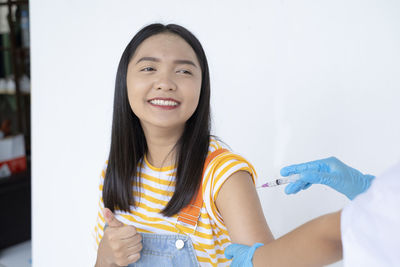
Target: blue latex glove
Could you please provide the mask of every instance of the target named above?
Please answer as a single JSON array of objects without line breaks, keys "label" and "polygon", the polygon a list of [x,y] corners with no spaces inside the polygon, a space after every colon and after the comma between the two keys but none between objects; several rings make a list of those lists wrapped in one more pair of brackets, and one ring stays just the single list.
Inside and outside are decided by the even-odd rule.
[{"label": "blue latex glove", "polygon": [[324,184],[345,195],[352,200],[358,195],[366,191],[370,186],[372,181],[375,177],[371,175],[364,175],[357,170],[348,166],[336,158],[331,156],[330,158],[289,166],[282,168],[280,172],[282,176],[288,176],[292,174],[299,174],[300,178],[295,182],[289,184],[285,189],[286,194],[294,194],[309,187],[313,184]]},{"label": "blue latex glove", "polygon": [[233,267],[253,267],[252,260],[255,250],[259,247],[264,245],[261,243],[255,243],[254,245],[250,247],[250,246],[239,244],[232,244],[227,247],[224,253],[226,258],[228,259],[232,259],[233,258],[232,262],[230,266]]}]

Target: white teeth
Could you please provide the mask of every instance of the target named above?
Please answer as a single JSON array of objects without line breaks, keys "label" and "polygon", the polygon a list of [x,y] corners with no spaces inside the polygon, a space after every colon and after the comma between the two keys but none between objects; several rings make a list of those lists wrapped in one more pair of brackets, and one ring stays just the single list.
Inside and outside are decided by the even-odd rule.
[{"label": "white teeth", "polygon": [[154,99],[156,100],[152,100],[149,102],[156,105],[167,106],[177,106],[178,104],[178,103],[174,101],[166,100]]}]

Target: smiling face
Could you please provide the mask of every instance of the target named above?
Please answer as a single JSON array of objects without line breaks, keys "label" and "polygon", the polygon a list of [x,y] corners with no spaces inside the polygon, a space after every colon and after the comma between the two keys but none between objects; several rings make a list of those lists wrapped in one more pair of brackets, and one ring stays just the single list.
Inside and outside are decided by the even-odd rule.
[{"label": "smiling face", "polygon": [[198,61],[195,52],[187,42],[177,35],[169,33],[160,33],[152,36],[143,41],[138,47],[128,66],[127,77],[127,86],[129,102],[132,110],[139,119],[144,130],[156,127],[176,129],[182,131],[186,122],[192,115],[196,109],[198,104],[200,95],[202,78],[202,72]]}]

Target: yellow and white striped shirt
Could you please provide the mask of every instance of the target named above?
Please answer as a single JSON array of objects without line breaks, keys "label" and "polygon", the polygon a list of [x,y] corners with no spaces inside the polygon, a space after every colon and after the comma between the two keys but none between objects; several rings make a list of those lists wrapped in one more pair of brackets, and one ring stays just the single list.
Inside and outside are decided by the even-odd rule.
[{"label": "yellow and white striped shirt", "polygon": [[[203,184],[202,188],[203,198],[203,204],[197,227],[195,233],[189,225],[176,224],[177,220],[177,215],[170,217],[164,216],[161,212],[172,197],[175,187],[175,181],[176,169],[174,166],[158,168],[152,166],[144,157],[144,164],[139,166],[141,173],[141,180],[140,189],[136,186],[132,186],[134,197],[140,197],[136,207],[131,206],[131,212],[125,212],[118,210],[115,211],[116,218],[125,224],[135,226],[138,232],[162,234],[170,234],[185,233],[189,235],[193,243],[196,253],[197,259],[201,266],[229,266],[231,261],[225,258],[224,253],[225,248],[231,243],[227,229],[220,214],[217,209],[215,203],[220,189],[225,181],[234,173],[241,170],[249,172],[255,183],[256,173],[252,165],[242,157],[229,151],[225,151],[209,163],[203,177]],[[101,174],[100,184],[99,188],[100,192],[99,208],[95,230],[95,238],[98,245],[103,235],[103,231],[105,223],[102,213],[104,206],[102,196],[103,185],[107,162]],[[224,147],[220,142],[213,138],[210,139],[209,154],[216,150]]]}]

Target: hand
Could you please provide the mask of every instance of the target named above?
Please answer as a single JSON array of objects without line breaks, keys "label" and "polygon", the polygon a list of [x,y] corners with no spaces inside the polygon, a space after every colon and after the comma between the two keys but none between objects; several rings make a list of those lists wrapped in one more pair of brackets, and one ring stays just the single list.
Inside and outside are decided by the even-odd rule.
[{"label": "hand", "polygon": [[294,194],[309,187],[313,184],[324,184],[347,196],[351,200],[368,189],[372,181],[375,177],[371,175],[364,175],[357,170],[348,166],[333,156],[329,158],[310,162],[301,164],[288,166],[281,169],[281,176],[288,176],[292,174],[299,174],[300,178],[296,182],[290,183],[285,189],[286,194]]},{"label": "hand", "polygon": [[225,250],[224,254],[227,259],[231,259],[233,258],[232,262],[230,266],[233,267],[253,267],[252,260],[255,250],[259,247],[264,245],[260,243],[256,243],[251,247],[246,245],[238,244],[232,244],[228,246]]},{"label": "hand", "polygon": [[103,245],[102,249],[104,253],[101,257],[109,264],[115,264],[119,266],[126,266],[139,260],[140,258],[140,252],[142,249],[142,239],[141,235],[137,232],[135,227],[130,225],[125,225],[121,222],[117,220],[111,210],[107,208],[103,208],[103,213],[105,220],[108,225],[104,232],[104,235],[102,239]]}]

